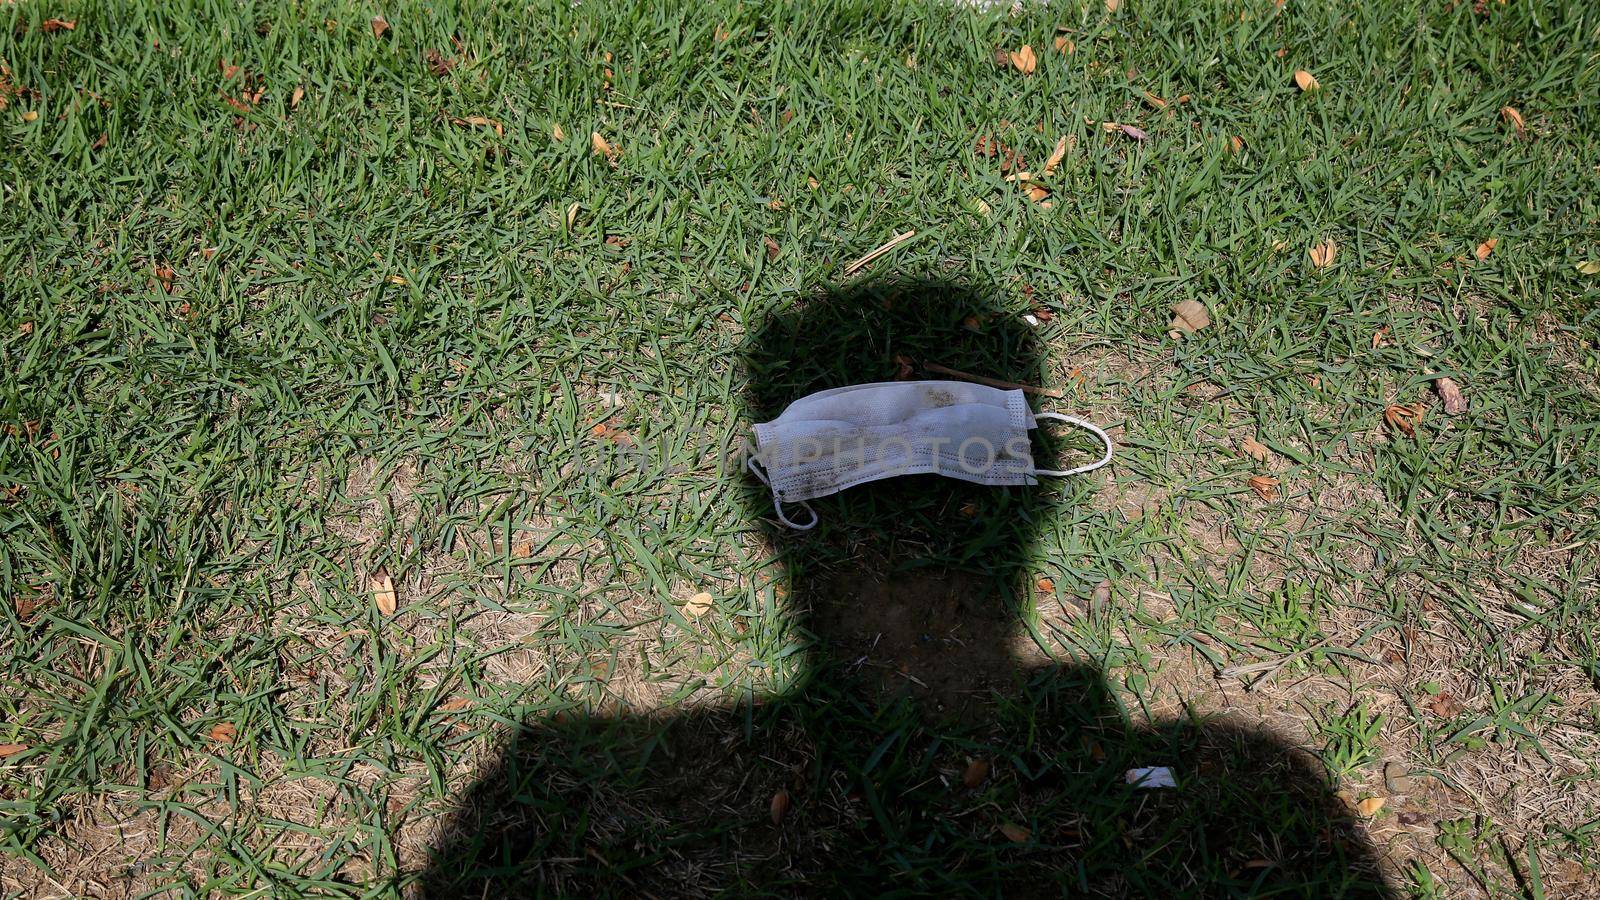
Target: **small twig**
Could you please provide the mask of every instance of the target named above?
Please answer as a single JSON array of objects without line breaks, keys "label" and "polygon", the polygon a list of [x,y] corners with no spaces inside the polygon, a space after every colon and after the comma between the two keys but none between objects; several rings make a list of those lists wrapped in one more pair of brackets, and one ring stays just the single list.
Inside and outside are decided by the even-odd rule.
[{"label": "small twig", "polygon": [[1062,400],[1065,395],[1061,390],[1040,387],[991,378],[961,371],[930,362],[923,362],[923,368],[927,371],[1006,390],[1021,390],[1028,393]]},{"label": "small twig", "polygon": [[852,276],[869,264],[902,243],[912,238],[917,234],[914,229],[896,235],[885,243],[856,260],[848,264],[843,271],[846,276]]}]

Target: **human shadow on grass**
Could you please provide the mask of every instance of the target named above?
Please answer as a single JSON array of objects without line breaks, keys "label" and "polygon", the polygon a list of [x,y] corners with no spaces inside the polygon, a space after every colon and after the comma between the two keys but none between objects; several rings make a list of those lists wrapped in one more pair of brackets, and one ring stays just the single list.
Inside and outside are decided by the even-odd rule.
[{"label": "human shadow on grass", "polygon": [[[1086,505],[1093,489],[1075,481],[999,489],[924,474],[875,482],[812,502],[822,521],[813,532],[791,532],[774,521],[770,493],[752,482],[747,511],[784,563],[789,611],[814,641],[801,683],[788,694],[666,716],[610,716],[529,722],[507,737],[500,761],[468,792],[420,882],[426,897],[783,895],[1226,896],[1386,897],[1374,852],[1333,793],[1317,760],[1267,733],[1220,721],[1184,720],[1135,727],[1094,666],[1041,663],[1042,654],[1017,654],[1039,528],[1114,528]],[[1038,383],[1045,373],[1040,341],[998,290],[939,281],[901,280],[821,293],[774,314],[753,331],[746,354],[749,422],[770,421],[793,400],[826,388],[917,376],[927,361],[1013,382]],[[1089,444],[1035,433],[1034,452],[1041,469],[1086,457]],[[1151,789],[1125,783],[1127,769],[1170,766],[1178,787]]]}]

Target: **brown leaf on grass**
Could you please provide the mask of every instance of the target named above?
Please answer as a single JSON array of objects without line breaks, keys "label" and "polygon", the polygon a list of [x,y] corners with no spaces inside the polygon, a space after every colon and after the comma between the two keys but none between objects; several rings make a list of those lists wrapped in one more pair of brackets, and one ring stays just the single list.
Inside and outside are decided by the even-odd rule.
[{"label": "brown leaf on grass", "polygon": [[1440,693],[1429,702],[1428,707],[1434,714],[1444,719],[1452,719],[1464,712],[1464,707],[1450,692],[1446,691]]},{"label": "brown leaf on grass", "polygon": [[1319,89],[1321,85],[1317,78],[1308,71],[1303,69],[1294,71],[1294,81],[1302,92],[1309,92]]},{"label": "brown leaf on grass", "polygon": [[1468,404],[1460,387],[1454,380],[1448,377],[1440,377],[1434,380],[1433,386],[1442,403],[1445,414],[1453,416],[1458,415],[1466,411]]},{"label": "brown leaf on grass", "polygon": [[1274,477],[1262,475],[1250,476],[1248,483],[1250,487],[1258,496],[1261,500],[1270,502],[1276,499],[1278,495],[1279,480]]},{"label": "brown leaf on grass", "polygon": [[974,315],[968,315],[961,320],[961,327],[969,332],[978,333],[982,333],[982,323],[978,316]]},{"label": "brown leaf on grass", "polygon": [[910,380],[913,376],[915,372],[915,361],[909,356],[902,354],[897,354],[892,357],[892,361],[896,366],[896,371],[895,380],[900,381]]},{"label": "brown leaf on grass", "polygon": [[1043,594],[1050,594],[1054,592],[1055,588],[1055,584],[1051,578],[1042,576],[1036,580],[1036,589]]},{"label": "brown leaf on grass", "polygon": [[614,166],[622,153],[620,147],[608,141],[598,132],[591,132],[591,149],[594,154],[605,157]]},{"label": "brown leaf on grass", "polygon": [[1036,182],[1027,182],[1024,186],[1024,192],[1030,200],[1043,206],[1049,206],[1048,199],[1051,193],[1048,188]]},{"label": "brown leaf on grass", "polygon": [[58,18],[50,18],[45,20],[41,24],[41,30],[45,33],[56,33],[62,31],[71,31],[76,29],[76,20],[66,20]]},{"label": "brown leaf on grass", "polygon": [[1000,170],[1002,174],[1022,169],[1025,164],[1022,156],[1006,145],[993,135],[981,135],[974,146],[974,154],[982,158],[993,158],[998,156],[1000,160]]},{"label": "brown leaf on grass", "polygon": [[468,708],[473,704],[470,699],[463,697],[455,697],[438,705],[437,711],[444,712],[451,712],[463,710]]},{"label": "brown leaf on grass", "polygon": [[792,799],[790,794],[787,790],[781,789],[773,795],[769,804],[769,815],[774,825],[780,825],[792,806]]},{"label": "brown leaf on grass", "polygon": [[1169,103],[1164,99],[1147,90],[1143,92],[1143,99],[1153,107],[1160,110],[1165,110],[1169,108]]},{"label": "brown leaf on grass", "polygon": [[[1031,831],[1025,827],[1009,822],[1000,825],[1000,831],[1005,838],[1015,843],[1025,843],[1031,838]],[[1114,0],[1107,0],[1108,7]]]},{"label": "brown leaf on grass", "polygon": [[30,321],[26,321],[21,323],[18,327],[18,334],[25,337],[31,334],[34,328],[34,323]]},{"label": "brown leaf on grass", "polygon": [[384,567],[380,567],[368,576],[368,586],[375,606],[382,615],[389,616],[394,614],[398,607],[396,590],[391,577]]},{"label": "brown leaf on grass", "polygon": [[153,271],[164,292],[168,294],[173,293],[175,286],[175,270],[169,265],[164,263],[156,265]]},{"label": "brown leaf on grass", "polygon": [[1057,140],[1054,148],[1043,169],[1043,176],[1050,176],[1064,159],[1068,146],[1068,136],[1064,135]]},{"label": "brown leaf on grass", "polygon": [[551,134],[554,141],[559,142],[564,141],[566,137],[564,130],[561,125],[557,123],[552,125]]},{"label": "brown leaf on grass", "polygon": [[1037,63],[1036,55],[1030,45],[1025,44],[1019,50],[1010,52],[1008,58],[1012,68],[1026,76],[1031,76],[1035,71]]},{"label": "brown leaf on grass", "polygon": [[1480,243],[1475,249],[1473,254],[1478,261],[1486,260],[1494,250],[1498,242],[1498,238],[1491,237]]},{"label": "brown leaf on grass", "polygon": [[1325,269],[1333,264],[1337,252],[1337,243],[1330,238],[1309,248],[1308,255],[1313,266],[1318,269]]},{"label": "brown leaf on grass", "polygon": [[1116,12],[1121,4],[1121,0],[1104,0],[1105,9],[1109,12]]},{"label": "brown leaf on grass", "polygon": [[221,93],[222,99],[232,108],[241,113],[250,111],[252,107],[250,103],[243,99],[233,97],[225,93]]},{"label": "brown leaf on grass", "polygon": [[714,607],[714,596],[707,592],[699,592],[690,597],[684,604],[682,610],[685,615],[691,618],[698,618],[705,615]]},{"label": "brown leaf on grass", "polygon": [[719,43],[725,42],[731,37],[731,33],[723,24],[719,24],[714,30],[714,40]]},{"label": "brown leaf on grass", "polygon": [[446,77],[456,65],[456,61],[452,58],[445,57],[437,49],[427,48],[424,53],[429,73],[436,77]]},{"label": "brown leaf on grass", "polygon": [[1235,135],[1228,138],[1228,145],[1230,153],[1237,155],[1244,149],[1244,144],[1243,139],[1239,136]]},{"label": "brown leaf on grass", "polygon": [[1373,349],[1377,349],[1389,345],[1388,336],[1390,332],[1390,326],[1385,325],[1377,329],[1372,336],[1370,344]]},{"label": "brown leaf on grass", "polygon": [[1074,54],[1076,47],[1075,42],[1063,35],[1057,35],[1054,40],[1054,48],[1059,52],[1069,55]]},{"label": "brown leaf on grass", "polygon": [[208,736],[212,741],[223,744],[232,744],[236,738],[238,731],[237,726],[230,722],[221,722],[214,725],[208,732]]},{"label": "brown leaf on grass", "polygon": [[974,789],[981,785],[989,776],[991,765],[986,758],[979,757],[971,760],[963,773],[962,782],[965,788]]},{"label": "brown leaf on grass", "polygon": [[383,16],[374,16],[370,22],[370,26],[375,38],[381,39],[390,29],[390,25]]},{"label": "brown leaf on grass", "polygon": [[1385,408],[1383,416],[1385,423],[1392,429],[1408,437],[1415,437],[1415,427],[1421,420],[1425,409],[1419,404],[1409,405],[1393,404]]},{"label": "brown leaf on grass", "polygon": [[290,110],[296,109],[305,96],[305,89],[303,85],[297,85],[291,94],[290,103]]},{"label": "brown leaf on grass", "polygon": [[1091,596],[1090,609],[1093,614],[1097,616],[1103,614],[1109,605],[1111,597],[1111,584],[1108,579],[1103,579],[1094,589]]},{"label": "brown leaf on grass", "polygon": [[1273,456],[1270,449],[1253,437],[1247,436],[1240,441],[1238,445],[1240,451],[1250,458],[1260,463],[1265,463]]},{"label": "brown leaf on grass", "polygon": [[229,64],[224,60],[219,62],[219,65],[222,79],[226,81],[234,78],[240,70],[240,66],[233,64]]},{"label": "brown leaf on grass", "polygon": [[1108,133],[1119,133],[1138,141],[1143,141],[1148,137],[1147,133],[1136,126],[1112,121],[1101,122],[1102,129]]},{"label": "brown leaf on grass", "polygon": [[769,236],[764,236],[763,240],[766,250],[766,257],[769,262],[773,262],[780,256],[782,251],[776,240]]},{"label": "brown leaf on grass", "polygon": [[16,755],[29,749],[29,745],[18,743],[8,743],[4,744],[0,744],[0,759],[4,759]]},{"label": "brown leaf on grass", "polygon": [[465,117],[450,117],[450,121],[457,126],[466,127],[491,127],[499,137],[504,135],[504,127],[502,123],[494,119],[480,115],[474,115]]},{"label": "brown leaf on grass", "polygon": [[1174,317],[1169,325],[1169,337],[1174,338],[1197,331],[1212,324],[1209,313],[1204,304],[1194,300],[1185,300],[1173,305],[1172,310]]},{"label": "brown leaf on grass", "polygon": [[1512,124],[1517,134],[1520,135],[1524,134],[1526,130],[1525,122],[1521,113],[1515,108],[1508,105],[1501,108],[1499,112],[1502,119]]}]

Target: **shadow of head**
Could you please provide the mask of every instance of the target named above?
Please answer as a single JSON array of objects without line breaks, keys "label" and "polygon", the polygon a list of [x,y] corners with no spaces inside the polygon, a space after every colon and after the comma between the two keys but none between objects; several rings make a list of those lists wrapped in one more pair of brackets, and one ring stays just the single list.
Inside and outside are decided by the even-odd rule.
[{"label": "shadow of head", "polygon": [[[1320,762],[1259,728],[1185,717],[1135,727],[1094,664],[1021,666],[1014,654],[1040,527],[1088,492],[1083,483],[990,488],[930,474],[876,480],[812,502],[821,522],[811,531],[793,532],[774,520],[771,494],[751,479],[743,501],[784,560],[789,609],[822,646],[798,689],[779,696],[655,715],[537,717],[509,731],[499,757],[464,794],[418,884],[427,897],[800,895],[1221,896],[1386,897],[1370,849],[1326,784]],[[1045,384],[1047,360],[1036,332],[993,286],[900,280],[811,295],[754,323],[746,346],[748,422],[770,421],[797,399],[826,388],[933,376],[929,364],[1017,383]],[[1035,433],[1032,450],[1040,468],[1059,468],[1090,453],[1088,441],[1053,443]],[[1176,788],[1128,784],[1129,769],[1170,767]]]},{"label": "shadow of head", "polygon": [[[925,700],[940,712],[960,712],[1016,680],[1017,668],[1010,651],[1032,579],[1028,572],[1037,530],[1054,506],[1077,496],[1081,486],[1042,479],[1037,485],[987,486],[944,475],[916,474],[871,481],[810,501],[818,522],[814,531],[793,531],[779,520],[775,494],[755,482],[744,495],[751,520],[761,523],[785,564],[790,609],[814,635],[823,653],[817,665],[842,664],[852,675]],[[948,369],[1012,385],[1044,385],[1048,363],[1038,325],[1028,323],[1029,307],[992,284],[895,277],[802,297],[753,324],[745,348],[748,417],[752,423],[774,420],[794,402],[819,391],[880,382],[949,381]],[[1093,437],[1068,429],[1058,439],[1042,427],[1029,440],[1036,468],[1054,469],[1058,460],[1093,459]],[[970,471],[979,471],[999,455],[985,432],[974,431]],[[834,448],[847,460],[860,431],[833,434]],[[919,411],[935,409],[943,391],[930,385]],[[792,502],[782,507],[795,523],[809,522],[808,514]],[[830,450],[819,444],[807,449],[826,460]],[[965,466],[959,462],[941,467],[947,473]],[[958,431],[946,448],[969,435]]]}]

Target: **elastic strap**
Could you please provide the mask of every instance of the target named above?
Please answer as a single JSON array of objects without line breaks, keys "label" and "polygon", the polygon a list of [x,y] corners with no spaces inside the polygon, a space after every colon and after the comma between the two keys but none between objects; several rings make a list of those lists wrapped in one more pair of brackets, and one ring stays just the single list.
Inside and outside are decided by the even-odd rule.
[{"label": "elastic strap", "polygon": [[1105,446],[1105,453],[1098,461],[1065,471],[1036,469],[1033,474],[1046,476],[1063,477],[1089,472],[1105,465],[1111,460],[1113,453],[1112,441],[1103,429],[1089,422],[1078,418],[1055,412],[1042,412],[1034,415],[1034,420],[1049,419],[1061,421],[1083,428],[1098,436]]},{"label": "elastic strap", "polygon": [[[783,508],[783,503],[778,497],[776,491],[773,491],[773,503],[776,514],[780,522],[791,529],[804,531],[815,527],[819,523],[819,518],[815,510],[804,501],[800,501],[798,505],[804,508],[811,516],[810,523],[803,525],[797,524],[789,519],[785,514]],[[746,454],[744,466],[771,490],[771,484],[767,475],[760,469],[756,467],[756,454]]]}]

